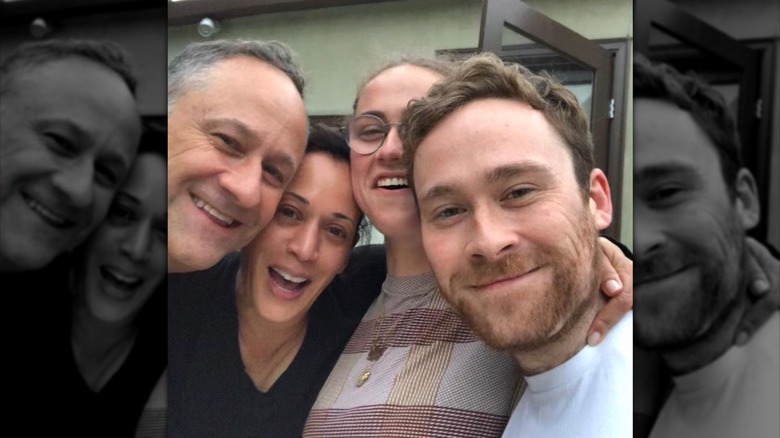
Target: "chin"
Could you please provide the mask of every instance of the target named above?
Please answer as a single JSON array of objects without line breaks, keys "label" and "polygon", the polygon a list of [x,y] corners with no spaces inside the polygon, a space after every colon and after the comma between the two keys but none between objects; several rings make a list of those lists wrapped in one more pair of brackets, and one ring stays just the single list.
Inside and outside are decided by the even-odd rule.
[{"label": "chin", "polygon": [[97,319],[106,323],[113,324],[124,322],[129,320],[132,314],[134,309],[127,305],[118,305],[113,303],[103,302],[95,302],[89,304],[90,313]]}]

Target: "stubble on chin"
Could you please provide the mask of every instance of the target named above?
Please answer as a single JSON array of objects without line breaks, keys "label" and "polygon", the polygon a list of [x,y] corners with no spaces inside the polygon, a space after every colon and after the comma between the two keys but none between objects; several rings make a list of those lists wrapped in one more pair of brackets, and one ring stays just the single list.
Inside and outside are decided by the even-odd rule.
[{"label": "stubble on chin", "polygon": [[[575,250],[560,248],[542,248],[536,254],[518,255],[504,259],[495,264],[473,265],[452,277],[447,290],[442,291],[445,297],[462,316],[467,323],[490,347],[502,351],[524,352],[534,350],[554,342],[569,333],[586,312],[593,307],[598,295],[598,274],[601,261],[601,253],[598,247],[596,231],[591,222],[582,222],[577,235],[579,243]],[[535,286],[492,297],[472,289],[467,285],[481,284],[492,279],[516,276],[540,266],[550,270],[551,284],[538,291]]]}]

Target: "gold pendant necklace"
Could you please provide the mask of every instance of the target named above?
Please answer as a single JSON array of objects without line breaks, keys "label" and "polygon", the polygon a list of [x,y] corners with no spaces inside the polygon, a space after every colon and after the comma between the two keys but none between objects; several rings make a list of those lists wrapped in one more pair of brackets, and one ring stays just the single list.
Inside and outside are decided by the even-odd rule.
[{"label": "gold pendant necklace", "polygon": [[360,374],[355,378],[355,385],[360,388],[372,375],[371,370],[376,362],[381,358],[389,346],[388,341],[394,332],[397,325],[401,318],[401,316],[398,317],[386,335],[382,336],[382,326],[384,322],[384,290],[380,295],[378,302],[380,309],[380,314],[377,320],[372,342],[367,355],[368,364],[364,368]]}]

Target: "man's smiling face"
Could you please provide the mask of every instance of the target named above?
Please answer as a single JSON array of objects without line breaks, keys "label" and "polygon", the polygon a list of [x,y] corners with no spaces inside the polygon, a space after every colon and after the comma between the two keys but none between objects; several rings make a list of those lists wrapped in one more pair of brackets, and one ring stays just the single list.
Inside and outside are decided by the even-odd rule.
[{"label": "man's smiling face", "polygon": [[170,272],[207,269],[229,253],[246,245],[271,219],[286,185],[290,182],[303,155],[306,139],[306,116],[301,98],[292,81],[281,71],[257,59],[246,57],[235,57],[215,63],[208,72],[205,84],[189,90],[177,98],[169,113],[168,210],[169,236],[168,259]]}]

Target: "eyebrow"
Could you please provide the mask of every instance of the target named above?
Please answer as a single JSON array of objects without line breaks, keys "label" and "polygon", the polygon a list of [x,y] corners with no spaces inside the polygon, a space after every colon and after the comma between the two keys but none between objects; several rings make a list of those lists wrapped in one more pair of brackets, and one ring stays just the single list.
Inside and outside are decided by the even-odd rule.
[{"label": "eyebrow", "polygon": [[[523,175],[538,175],[545,179],[552,178],[553,174],[551,170],[547,167],[536,163],[517,163],[500,166],[492,169],[487,172],[484,179],[490,184],[517,177]],[[432,187],[421,197],[420,201],[422,202],[449,195],[456,191],[455,185],[449,184],[439,184]]]},{"label": "eyebrow", "polygon": [[372,111],[367,111],[356,115],[358,116],[371,115],[379,118],[383,120],[383,121],[387,121],[387,119],[386,114],[382,111],[374,110],[370,110]]},{"label": "eyebrow", "polygon": [[[309,205],[309,201],[305,198],[293,192],[289,192],[284,193],[296,199],[300,202],[305,205]],[[337,212],[332,213],[333,217],[334,217],[346,220],[354,224],[355,220],[344,214]]]},{"label": "eyebrow", "polygon": [[[203,127],[207,129],[210,129],[227,126],[237,131],[239,136],[245,141],[253,141],[260,137],[257,133],[240,120],[233,118],[212,118],[204,120]],[[288,167],[288,170],[294,170],[296,167],[296,162],[290,154],[283,152],[270,156],[275,160],[279,161],[281,165]]]},{"label": "eyebrow", "polygon": [[115,196],[114,201],[115,202],[122,200],[126,200],[131,203],[138,205],[142,204],[141,200],[140,200],[134,196],[126,192],[121,191],[121,189],[119,190]]},{"label": "eyebrow", "polygon": [[547,167],[543,165],[534,163],[515,163],[497,167],[489,171],[485,179],[490,183],[495,183],[503,180],[515,178],[524,175],[536,175],[545,178],[550,178],[553,176],[553,172]]},{"label": "eyebrow", "polygon": [[253,139],[259,136],[243,122],[234,118],[212,118],[203,120],[203,125],[206,129],[210,129],[220,127],[229,127],[237,131],[239,135],[246,139]]},{"label": "eyebrow", "polygon": [[[94,136],[87,130],[74,121],[66,118],[51,118],[41,120],[38,125],[39,128],[56,128],[65,130],[68,137],[68,141],[72,142],[75,147],[79,150],[85,147],[79,145],[94,144]],[[122,154],[108,148],[99,158],[106,164],[115,168],[121,174],[125,174],[130,166],[130,164]]]},{"label": "eyebrow", "polygon": [[695,182],[701,182],[701,175],[691,166],[678,163],[664,162],[642,168],[637,172],[635,172],[634,179],[640,183],[646,180],[652,180],[671,177],[679,177],[689,179]]}]

